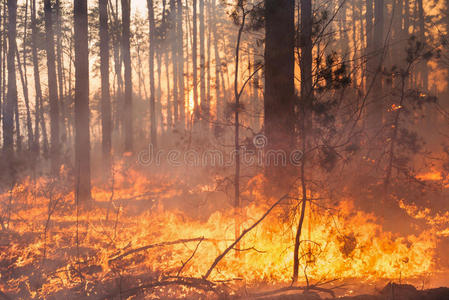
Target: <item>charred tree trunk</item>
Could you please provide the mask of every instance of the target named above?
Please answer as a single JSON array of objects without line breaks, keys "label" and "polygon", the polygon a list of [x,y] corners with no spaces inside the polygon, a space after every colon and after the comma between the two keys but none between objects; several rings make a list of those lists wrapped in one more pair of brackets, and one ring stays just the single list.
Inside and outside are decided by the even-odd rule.
[{"label": "charred tree trunk", "polygon": [[99,0],[100,44],[100,61],[101,83],[101,111],[102,133],[102,150],[104,162],[106,167],[109,167],[112,143],[112,131],[111,108],[110,98],[109,67],[109,42],[108,9],[108,0]]},{"label": "charred tree trunk", "polygon": [[131,67],[130,44],[130,0],[121,0],[122,8],[122,46],[124,66],[125,89],[124,102],[124,125],[125,147],[125,152],[133,152],[133,121],[132,114],[133,110],[132,89],[132,71]]},{"label": "charred tree trunk", "polygon": [[53,27],[53,21],[51,1],[49,0],[44,1],[45,20],[46,42],[47,67],[50,110],[51,138],[51,149],[50,153],[51,157],[51,170],[55,175],[59,170],[60,142],[59,109],[57,85],[57,81],[55,59],[55,51]]},{"label": "charred tree trunk", "polygon": [[74,0],[74,29],[75,65],[75,157],[76,195],[77,203],[81,204],[89,202],[91,198],[90,158],[89,104],[89,88],[88,27],[87,0]]}]

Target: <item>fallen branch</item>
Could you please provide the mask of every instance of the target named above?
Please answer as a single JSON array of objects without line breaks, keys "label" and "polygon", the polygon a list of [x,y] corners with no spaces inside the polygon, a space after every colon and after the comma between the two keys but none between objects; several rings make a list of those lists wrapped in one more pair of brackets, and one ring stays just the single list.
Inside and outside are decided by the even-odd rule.
[{"label": "fallen branch", "polygon": [[[219,294],[214,283],[205,279],[189,277],[173,277],[170,279],[165,279],[161,281],[157,281],[146,283],[130,289],[118,292],[119,295],[128,297],[134,295],[141,293],[148,289],[173,285],[177,285],[189,287],[194,288],[208,292],[212,292],[216,294]],[[110,299],[114,298],[117,294],[112,294],[104,297],[103,299]]]},{"label": "fallen branch", "polygon": [[186,261],[187,262],[183,262],[181,267],[180,268],[177,273],[178,278],[179,277],[181,273],[184,268],[190,261],[195,255],[201,243],[204,239],[204,238],[205,237],[201,238],[199,242],[197,243],[196,247],[191,255]]},{"label": "fallen branch", "polygon": [[110,263],[121,259],[132,254],[149,249],[159,247],[174,245],[184,243],[193,242],[206,241],[210,241],[214,242],[214,240],[206,239],[203,237],[197,237],[199,238],[183,239],[176,240],[174,241],[164,242],[148,245],[134,249],[128,251],[116,257],[110,259],[109,262]]},{"label": "fallen branch", "polygon": [[234,249],[235,245],[237,245],[244,236],[253,229],[260,223],[270,214],[272,210],[284,200],[288,198],[288,194],[286,194],[273,204],[255,223],[248,228],[244,230],[236,240],[217,257],[206,273],[203,277],[203,279],[207,279],[213,270],[220,261],[225,257],[227,253],[233,249]]},{"label": "fallen branch", "polygon": [[312,286],[291,286],[282,288],[275,290],[264,292],[259,293],[249,294],[249,296],[257,298],[260,298],[274,295],[286,292],[293,291],[308,291],[313,290],[326,293],[330,295],[334,298],[336,297],[335,292],[331,289],[322,288],[314,285],[310,285]]}]

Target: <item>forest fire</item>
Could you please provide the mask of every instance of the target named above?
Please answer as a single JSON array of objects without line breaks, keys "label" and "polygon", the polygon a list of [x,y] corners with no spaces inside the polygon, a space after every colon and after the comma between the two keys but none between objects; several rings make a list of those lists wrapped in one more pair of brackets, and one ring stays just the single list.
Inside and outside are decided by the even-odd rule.
[{"label": "forest fire", "polygon": [[[125,296],[137,282],[148,280],[160,280],[179,277],[202,279],[218,256],[234,241],[235,214],[231,211],[218,210],[198,220],[192,213],[164,208],[164,203],[173,197],[185,195],[185,187],[177,180],[168,180],[162,176],[145,176],[133,170],[125,170],[118,168],[113,190],[98,186],[92,192],[97,204],[88,212],[80,212],[77,217],[70,209],[74,202],[74,194],[63,190],[54,182],[38,179],[35,183],[30,179],[14,187],[11,192],[1,195],[2,201],[12,197],[21,210],[11,212],[8,220],[3,220],[2,226],[11,233],[9,246],[2,245],[1,261],[10,263],[2,266],[1,290],[21,297],[42,298],[75,295],[82,285],[88,295],[102,297],[106,290],[120,290]],[[447,234],[449,227],[442,231],[430,230],[404,236],[385,232],[374,215],[356,210],[351,199],[342,200],[330,207],[325,207],[314,194],[309,212],[305,219],[304,236],[300,251],[302,273],[309,282],[345,281],[357,279],[367,283],[381,279],[424,281],[447,270],[438,265],[436,249],[439,236]],[[243,288],[251,289],[258,286],[276,286],[290,283],[293,263],[292,249],[298,215],[285,207],[295,206],[294,200],[289,200],[272,210],[262,222],[245,236],[237,247],[217,264],[208,278],[217,285],[226,283],[227,293],[236,293]],[[265,214],[274,200],[256,198],[253,203],[243,209],[242,228],[249,228]],[[166,295],[191,296],[195,287],[181,289],[160,287],[146,295]],[[416,218],[427,218],[430,212],[422,212],[404,205],[403,209]],[[447,225],[448,214],[434,219],[435,223]],[[124,280],[120,283],[115,282],[118,275]],[[262,179],[260,175],[253,179],[260,183]]]},{"label": "forest fire", "polygon": [[404,0],[95,0],[4,0],[0,2],[0,300],[58,299],[211,299],[318,300],[332,298],[346,300],[449,300],[449,25],[449,1]]}]

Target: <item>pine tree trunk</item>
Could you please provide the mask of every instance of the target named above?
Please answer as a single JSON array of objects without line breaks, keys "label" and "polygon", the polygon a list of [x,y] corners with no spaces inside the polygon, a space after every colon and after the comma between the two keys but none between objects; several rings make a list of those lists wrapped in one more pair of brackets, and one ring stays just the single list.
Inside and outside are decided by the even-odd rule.
[{"label": "pine tree trunk", "polygon": [[26,62],[24,62],[24,64],[21,63],[19,51],[17,49],[16,53],[17,59],[17,65],[19,72],[23,92],[27,118],[26,121],[27,132],[28,138],[28,150],[32,150],[34,137],[33,134],[31,115],[29,101],[28,85],[27,80],[26,71]]},{"label": "pine tree trunk", "polygon": [[76,198],[78,204],[86,204],[91,200],[90,157],[89,105],[89,86],[88,31],[88,19],[87,0],[74,0],[74,29],[75,65],[75,154]]},{"label": "pine tree trunk", "polygon": [[[3,82],[4,75],[2,69],[3,71],[3,59],[5,46],[3,42],[3,37],[5,31],[7,31],[3,28],[3,24],[2,20],[3,18],[3,14],[0,18],[0,124],[2,124],[3,120],[3,104],[4,100],[2,91],[6,90],[5,89],[5,85],[4,87]],[[2,131],[0,131],[0,140],[2,137]],[[1,10],[1,6],[0,8],[0,13],[4,14]],[[1,1],[0,4],[4,4]]]},{"label": "pine tree trunk", "polygon": [[207,123],[209,120],[209,112],[208,101],[206,98],[205,67],[206,69],[205,60],[205,26],[204,9],[205,5],[204,4],[204,0],[199,0],[199,22],[200,56],[200,86],[201,116],[203,120],[205,120],[203,129],[207,129]]},{"label": "pine tree trunk", "polygon": [[313,98],[313,89],[312,66],[312,62],[313,58],[312,53],[313,48],[312,35],[312,28],[313,24],[312,13],[312,4],[311,0],[301,0],[301,33],[302,33],[300,42],[302,55],[300,64],[301,72],[301,87],[300,124],[302,151],[303,154],[300,171],[301,175],[301,180],[302,198],[300,219],[298,225],[295,238],[294,253],[293,282],[297,281],[299,270],[299,251],[300,241],[305,213],[307,205],[307,200],[306,171],[306,163],[305,154],[307,151],[307,146],[308,132],[312,130],[311,125],[311,109]]},{"label": "pine tree trunk", "polygon": [[22,87],[27,116],[26,123],[28,139],[28,150],[31,151],[33,147],[33,142],[34,138],[32,124],[31,114],[30,109],[29,94],[28,87],[27,64],[27,51],[26,47],[28,24],[28,14],[29,4],[28,0],[25,0],[25,12],[23,24],[24,24],[23,43],[22,41],[23,49],[23,64],[21,64],[20,55],[17,48],[17,56],[18,68],[19,68]]},{"label": "pine tree trunk", "polygon": [[8,23],[7,27],[8,43],[7,63],[8,75],[8,87],[5,105],[3,111],[3,148],[7,156],[11,159],[14,153],[14,111],[17,101],[17,96],[16,73],[15,66],[16,46],[16,32],[17,10],[17,0],[7,0],[8,14]]},{"label": "pine tree trunk", "polygon": [[194,121],[195,123],[199,120],[200,114],[198,99],[198,91],[197,84],[198,86],[197,71],[197,42],[197,5],[197,0],[193,0],[193,4],[192,27],[192,58],[193,80],[193,87],[194,109]]},{"label": "pine tree trunk", "polygon": [[100,62],[101,84],[101,113],[102,135],[102,150],[104,165],[109,169],[112,143],[112,131],[111,108],[110,96],[109,69],[109,41],[108,8],[108,0],[99,0],[100,44]]},{"label": "pine tree trunk", "polygon": [[185,100],[185,94],[184,71],[184,41],[183,18],[183,5],[182,0],[177,0],[177,13],[178,43],[178,77],[179,101],[179,105],[181,129],[185,129],[185,113],[186,109]]},{"label": "pine tree trunk", "polygon": [[294,5],[293,1],[285,0],[265,0],[265,24],[266,28],[265,55],[265,93],[264,98],[265,120],[265,134],[268,140],[268,145],[276,150],[287,149],[292,146],[295,120],[294,113],[294,67],[295,63],[294,56]]},{"label": "pine tree trunk", "polygon": [[213,0],[212,5],[212,20],[211,24],[214,37],[214,44],[215,66],[215,80],[216,114],[216,118],[219,122],[223,116],[224,109],[223,104],[223,100],[221,96],[220,89],[220,74],[222,73],[221,66],[220,54],[218,48],[218,42],[219,38],[217,30],[217,23],[218,23],[216,11],[217,11],[217,7],[216,0]]},{"label": "pine tree trunk", "polygon": [[125,84],[124,107],[124,125],[125,147],[125,152],[133,152],[133,119],[132,114],[133,110],[132,87],[132,71],[131,67],[130,44],[130,0],[121,0],[122,8],[122,47],[123,51],[124,71]]},{"label": "pine tree trunk", "polygon": [[32,55],[33,69],[35,92],[35,100],[36,104],[35,111],[35,136],[34,140],[36,153],[39,153],[40,149],[40,134],[39,127],[41,127],[43,139],[43,149],[44,155],[48,155],[48,140],[45,120],[43,117],[43,102],[39,66],[39,61],[37,49],[37,38],[38,32],[36,22],[37,24],[36,15],[36,0],[32,0],[31,5],[31,25],[32,33],[31,40],[32,44],[31,49]]},{"label": "pine tree trunk", "polygon": [[[423,0],[417,0],[418,11],[419,23],[419,35],[420,41],[424,44],[426,44],[425,27],[425,18],[423,4]],[[428,72],[427,61],[423,59],[420,64],[420,68],[422,87],[426,93],[428,90]]]},{"label": "pine tree trunk", "polygon": [[49,101],[50,105],[50,114],[51,136],[51,149],[50,153],[51,161],[51,171],[55,174],[59,171],[60,157],[60,140],[59,107],[58,98],[57,81],[55,59],[55,51],[53,27],[53,22],[51,0],[44,0],[45,23],[46,39],[47,70],[48,76]]},{"label": "pine tree trunk", "polygon": [[[150,137],[152,146],[156,151],[157,147],[157,117],[156,113],[155,92],[154,66],[154,58],[155,40],[156,42],[155,35],[156,34],[155,30],[154,7],[153,0],[147,0],[148,15],[149,25],[149,70],[150,92],[150,127],[151,135]],[[160,72],[159,74],[159,81],[160,79]]]},{"label": "pine tree trunk", "polygon": [[67,141],[66,122],[66,107],[64,99],[64,67],[63,60],[64,62],[64,57],[62,49],[62,26],[61,5],[60,0],[56,0],[55,6],[56,14],[55,13],[56,19],[56,52],[57,70],[58,86],[58,90],[60,118],[60,132],[62,141]]},{"label": "pine tree trunk", "polygon": [[173,100],[173,116],[174,126],[177,127],[179,119],[178,118],[179,113],[178,110],[179,109],[178,104],[179,99],[178,96],[178,59],[177,55],[178,51],[177,38],[178,38],[177,33],[176,10],[176,0],[170,0],[170,19],[169,21],[171,25],[170,39],[171,49],[171,54],[172,78]]}]

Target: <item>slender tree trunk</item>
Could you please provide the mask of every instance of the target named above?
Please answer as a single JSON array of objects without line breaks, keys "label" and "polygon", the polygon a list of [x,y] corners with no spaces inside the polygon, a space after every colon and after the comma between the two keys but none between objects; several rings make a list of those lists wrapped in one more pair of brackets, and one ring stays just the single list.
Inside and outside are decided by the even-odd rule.
[{"label": "slender tree trunk", "polygon": [[211,99],[210,95],[211,85],[211,67],[210,69],[211,61],[211,28],[210,24],[212,23],[211,18],[211,5],[209,1],[207,4],[206,2],[207,20],[208,24],[207,28],[207,32],[206,57],[206,61],[205,65],[207,69],[206,70],[206,98],[208,105],[208,110],[209,120],[210,118],[210,113]]},{"label": "slender tree trunk", "polygon": [[55,6],[56,28],[56,52],[57,70],[58,86],[58,90],[60,118],[60,132],[62,141],[67,141],[66,122],[66,108],[64,98],[64,67],[63,63],[64,59],[62,48],[62,26],[61,5],[60,0],[56,0]]},{"label": "slender tree trunk", "polygon": [[[154,66],[154,62],[155,36],[156,33],[155,30],[154,7],[153,0],[147,0],[148,15],[149,25],[149,70],[150,92],[150,117],[151,129],[151,143],[154,149],[157,150],[157,118],[156,114],[155,91]],[[159,80],[160,78],[160,72],[159,74]]]},{"label": "slender tree trunk", "polygon": [[133,110],[132,89],[132,71],[131,67],[130,44],[130,6],[131,0],[121,0],[122,8],[122,45],[124,65],[125,88],[124,111],[124,124],[125,146],[125,152],[133,152],[133,119],[132,114]]},{"label": "slender tree trunk", "polygon": [[[17,153],[21,153],[22,151],[22,139],[20,121],[20,115],[18,101],[18,96],[14,104],[14,113],[15,119],[14,117],[15,122],[16,138],[16,149]],[[17,90],[17,85],[16,87],[16,92]]]},{"label": "slender tree trunk", "polygon": [[[157,99],[159,99],[156,106],[156,118],[159,117],[159,121],[161,133],[162,136],[164,133],[164,117],[162,111],[162,100],[161,102],[162,96],[162,59],[161,48],[160,45],[157,49],[156,59],[157,61],[158,84],[157,91]],[[156,133],[157,131],[157,119],[156,121]]]},{"label": "slender tree trunk", "polygon": [[239,71],[240,47],[243,30],[245,26],[246,14],[243,8],[243,2],[239,1],[239,7],[242,14],[242,18],[238,33],[236,46],[235,51],[235,63],[234,86],[234,93],[235,103],[234,120],[235,124],[234,125],[235,133],[234,137],[235,165],[234,183],[235,187],[234,192],[235,225],[235,240],[240,236],[241,218],[240,188],[240,149],[239,135],[240,125],[239,117],[240,103],[240,98],[241,94],[238,87]]},{"label": "slender tree trunk", "polygon": [[[423,4],[423,0],[416,0],[417,2],[418,9],[419,25],[419,35],[420,39],[423,44],[426,44],[425,27],[425,18]],[[425,91],[428,91],[428,72],[427,61],[423,59],[420,64],[420,71],[421,75],[422,87]]]},{"label": "slender tree trunk", "polygon": [[219,38],[217,30],[217,23],[218,23],[216,11],[217,11],[217,7],[216,0],[212,0],[212,20],[211,24],[214,37],[214,44],[215,66],[215,82],[216,112],[216,116],[217,122],[222,119],[224,110],[223,106],[223,102],[220,91],[220,75],[222,71],[221,66],[220,54],[218,48],[218,42]]},{"label": "slender tree trunk", "polygon": [[[0,124],[4,123],[3,122],[3,105],[4,99],[3,94],[1,91],[4,91],[6,87],[4,86],[3,81],[4,75],[2,69],[3,71],[3,63],[4,51],[6,46],[3,42],[3,37],[6,31],[6,27],[5,29],[2,20],[4,18],[3,13],[0,6],[1,18],[0,16]],[[2,129],[0,132],[0,140],[2,137]],[[4,3],[0,2],[0,5],[5,5]]]},{"label": "slender tree trunk", "polygon": [[372,134],[376,135],[382,125],[383,113],[383,97],[377,93],[377,92],[382,91],[382,72],[384,56],[384,15],[384,0],[375,0],[374,11],[374,19],[373,44],[373,50],[372,67],[368,71],[372,73],[373,78],[373,82],[368,82],[368,86],[372,84],[372,91],[376,91],[376,93],[371,99],[371,103],[368,107],[368,121],[369,126],[372,131]]},{"label": "slender tree trunk", "polygon": [[199,0],[199,21],[200,55],[200,89],[201,113],[202,119],[207,122],[203,124],[205,130],[208,126],[207,123],[209,120],[209,110],[208,101],[206,98],[206,93],[205,70],[206,67],[205,62],[205,21],[204,14],[205,10],[204,9],[205,5],[204,4],[204,0]]},{"label": "slender tree trunk", "polygon": [[14,153],[14,140],[13,136],[14,132],[14,111],[17,101],[17,96],[16,73],[15,66],[16,46],[16,32],[17,10],[17,0],[7,0],[8,14],[8,23],[7,27],[8,43],[7,63],[8,75],[8,89],[6,97],[6,102],[3,111],[3,148],[7,156],[10,160]]},{"label": "slender tree trunk", "polygon": [[197,77],[197,42],[197,27],[198,29],[197,22],[197,0],[193,0],[193,6],[192,25],[193,29],[192,30],[192,58],[193,80],[193,87],[194,109],[194,122],[197,122],[199,120],[200,114],[198,99],[198,91],[197,84],[198,86]]},{"label": "slender tree trunk", "polygon": [[46,40],[46,44],[47,66],[49,95],[50,111],[51,135],[51,168],[53,173],[55,174],[59,171],[60,159],[60,138],[59,109],[57,85],[57,81],[55,59],[55,51],[53,27],[53,21],[51,1],[49,0],[44,0],[45,22]]},{"label": "slender tree trunk", "polygon": [[19,72],[23,92],[27,118],[26,121],[27,132],[28,138],[28,150],[32,150],[34,137],[33,133],[31,115],[29,101],[28,85],[27,81],[26,72],[26,63],[22,64],[20,59],[20,55],[18,49],[16,52],[17,60],[17,64]]},{"label": "slender tree trunk", "polygon": [[28,0],[26,0],[25,3],[24,27],[23,40],[22,45],[23,43],[23,64],[21,64],[20,59],[20,55],[17,48],[17,56],[18,66],[20,73],[21,81],[22,85],[27,117],[26,124],[28,136],[28,150],[31,151],[33,147],[34,136],[33,133],[32,122],[29,101],[28,81],[27,70],[27,51],[26,47],[28,24],[28,18],[29,4]]},{"label": "slender tree trunk", "polygon": [[31,27],[32,33],[31,40],[32,44],[31,48],[32,56],[34,80],[35,92],[35,100],[36,104],[35,113],[35,138],[34,140],[36,153],[39,153],[40,147],[40,136],[39,125],[41,128],[43,137],[44,155],[48,155],[48,142],[46,126],[45,120],[43,117],[43,102],[39,66],[39,61],[37,49],[37,38],[38,32],[36,22],[36,0],[32,0],[31,5]]},{"label": "slender tree trunk", "polygon": [[112,143],[112,131],[111,108],[110,96],[109,69],[109,41],[108,8],[108,0],[99,0],[100,44],[100,62],[101,84],[101,107],[102,141],[102,149],[104,164],[108,169],[110,166],[110,159]]},{"label": "slender tree trunk", "polygon": [[167,93],[166,98],[166,105],[167,125],[167,131],[168,131],[172,128],[173,124],[173,119],[172,121],[173,116],[172,111],[172,104],[170,94],[171,89],[170,88],[170,75],[169,68],[170,64],[169,55],[169,51],[165,51],[165,60],[166,64],[165,68],[166,74],[166,88]]},{"label": "slender tree trunk", "polygon": [[178,42],[178,82],[179,96],[180,100],[179,101],[179,105],[181,129],[185,129],[185,113],[186,109],[185,102],[185,94],[184,71],[184,41],[183,18],[183,5],[182,0],[177,0],[177,14]]},{"label": "slender tree trunk", "polygon": [[123,110],[123,84],[122,71],[121,46],[121,34],[119,28],[120,24],[118,18],[118,0],[116,0],[116,10],[113,10],[113,7],[111,1],[109,3],[109,7],[111,11],[111,16],[113,17],[114,31],[113,38],[114,66],[115,74],[117,82],[117,89],[115,94],[114,113],[115,119],[114,126],[116,130],[120,133],[123,116],[122,112]]},{"label": "slender tree trunk", "polygon": [[[301,131],[302,151],[305,155],[307,151],[307,135],[309,130],[312,130],[311,125],[310,109],[313,99],[312,58],[313,43],[312,40],[312,27],[313,23],[312,14],[312,4],[311,0],[301,0],[301,31],[302,33],[300,42],[302,55],[300,64],[301,70],[301,105],[300,109],[301,113],[300,120],[301,126]],[[297,281],[299,270],[299,249],[301,240],[300,240],[305,213],[307,202],[307,190],[305,174],[306,166],[306,160],[304,155],[302,159],[301,168],[302,206],[300,218],[298,225],[295,239],[294,256],[293,283]]]},{"label": "slender tree trunk", "polygon": [[87,0],[74,0],[74,21],[75,69],[75,157],[76,195],[77,203],[87,203],[91,200],[90,156],[89,105],[89,78],[88,23]]},{"label": "slender tree trunk", "polygon": [[171,49],[172,69],[172,73],[173,105],[173,118],[175,128],[178,124],[179,120],[178,103],[179,99],[178,94],[178,59],[177,55],[178,53],[177,32],[176,9],[176,0],[170,0],[170,14],[169,21],[171,25],[170,39]]}]

